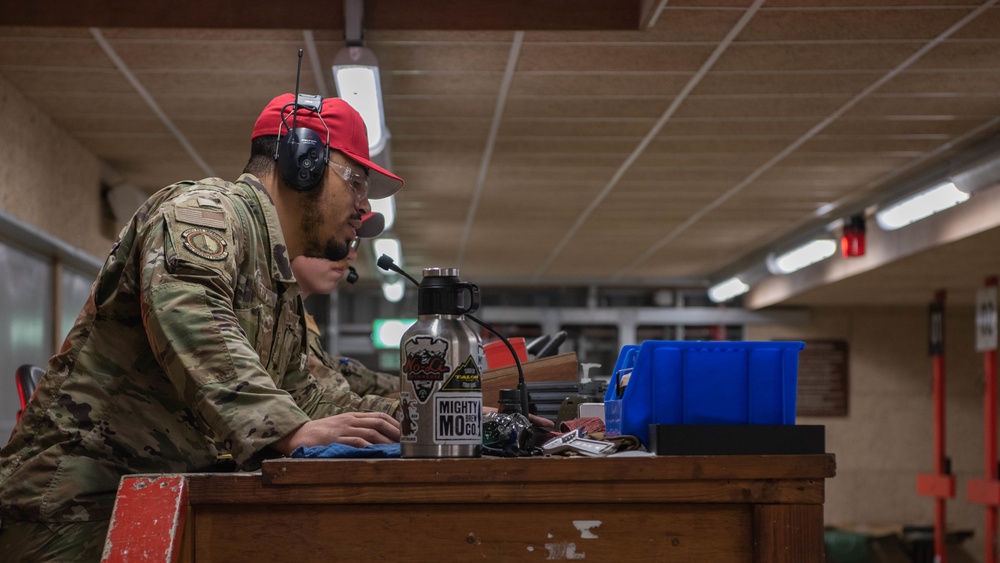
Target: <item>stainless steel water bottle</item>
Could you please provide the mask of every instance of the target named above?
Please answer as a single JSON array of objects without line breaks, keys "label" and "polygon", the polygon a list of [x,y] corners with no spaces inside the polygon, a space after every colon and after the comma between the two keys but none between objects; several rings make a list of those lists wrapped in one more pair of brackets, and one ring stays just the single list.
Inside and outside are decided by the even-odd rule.
[{"label": "stainless steel water bottle", "polygon": [[460,281],[458,269],[440,268],[425,268],[418,292],[418,321],[403,334],[400,347],[401,371],[400,399],[403,415],[401,440],[401,457],[480,457],[482,445],[482,368],[485,364],[482,342],[477,332],[467,324],[464,314],[475,312],[479,306],[479,288],[473,284]]}]

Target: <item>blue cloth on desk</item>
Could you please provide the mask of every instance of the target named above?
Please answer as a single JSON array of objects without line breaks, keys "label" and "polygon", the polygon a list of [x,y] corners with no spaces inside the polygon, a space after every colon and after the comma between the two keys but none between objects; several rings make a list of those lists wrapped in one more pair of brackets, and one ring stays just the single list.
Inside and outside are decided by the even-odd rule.
[{"label": "blue cloth on desk", "polygon": [[326,446],[298,447],[292,452],[291,457],[296,458],[398,458],[401,454],[400,444],[382,444],[370,445],[363,448],[358,448],[340,444],[331,444]]}]

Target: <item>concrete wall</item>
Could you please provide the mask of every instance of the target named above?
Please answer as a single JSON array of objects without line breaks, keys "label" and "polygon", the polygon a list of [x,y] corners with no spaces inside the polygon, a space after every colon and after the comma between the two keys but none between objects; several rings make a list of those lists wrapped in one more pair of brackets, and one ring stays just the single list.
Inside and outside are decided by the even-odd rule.
[{"label": "concrete wall", "polygon": [[[863,308],[817,308],[808,326],[754,326],[747,329],[747,340],[772,340],[844,339],[849,345],[849,416],[841,418],[799,418],[798,423],[827,425],[827,451],[837,455],[837,476],[828,482],[825,510],[826,523],[876,527],[908,524],[933,525],[933,500],[915,494],[916,474],[933,472],[932,364],[927,352],[927,308]],[[964,543],[964,551],[978,561],[983,561],[984,507],[965,501],[968,480],[983,478],[983,378],[982,355],[975,352],[973,307],[950,307],[946,308],[946,446],[957,482],[957,497],[948,502],[948,524],[950,529],[975,529],[974,539]]]},{"label": "concrete wall", "polygon": [[[26,240],[60,240],[72,249],[71,254],[78,259],[89,255],[95,264],[101,264],[113,241],[102,233],[102,206],[98,159],[24,98],[10,83],[0,77],[0,209],[5,215],[5,232],[21,232],[22,225],[30,234]],[[52,257],[55,251],[51,245],[38,244],[30,249],[4,236],[4,256],[23,255],[21,260],[6,264],[0,274],[4,284],[0,293],[0,334],[4,341],[0,343],[0,443],[5,443],[14,425],[18,402],[14,378],[15,368],[23,363],[45,364],[57,344],[52,340],[65,334],[69,327],[53,327]],[[64,287],[61,292],[63,308],[78,309],[83,300],[71,304],[67,291],[73,288]],[[6,230],[7,223],[15,223],[19,228]],[[57,279],[63,279],[72,271],[68,269]],[[89,281],[84,281],[81,288],[89,288]],[[24,342],[25,334],[34,337]]]},{"label": "concrete wall", "polygon": [[22,96],[10,83],[0,77],[0,193],[0,210],[36,227],[103,261],[112,243],[111,239],[101,234],[101,203],[98,159]]}]

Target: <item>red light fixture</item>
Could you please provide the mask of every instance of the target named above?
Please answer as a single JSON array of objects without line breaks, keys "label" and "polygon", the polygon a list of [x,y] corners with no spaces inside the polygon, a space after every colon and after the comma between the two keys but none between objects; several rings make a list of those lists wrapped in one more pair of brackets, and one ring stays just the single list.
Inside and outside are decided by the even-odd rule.
[{"label": "red light fixture", "polygon": [[852,216],[845,222],[840,240],[841,252],[843,257],[848,258],[862,256],[865,254],[865,220],[863,215],[860,214]]}]

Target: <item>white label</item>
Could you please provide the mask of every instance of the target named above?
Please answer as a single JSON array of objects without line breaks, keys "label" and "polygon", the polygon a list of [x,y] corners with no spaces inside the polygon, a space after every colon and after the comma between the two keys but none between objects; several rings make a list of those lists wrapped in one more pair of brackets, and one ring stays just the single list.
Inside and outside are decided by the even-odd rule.
[{"label": "white label", "polygon": [[997,287],[993,286],[979,290],[977,294],[976,335],[976,351],[997,350]]},{"label": "white label", "polygon": [[482,393],[446,393],[440,392],[434,395],[434,443],[461,444],[477,445],[482,443]]}]

